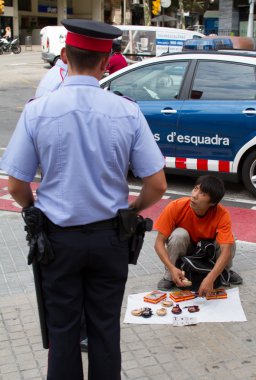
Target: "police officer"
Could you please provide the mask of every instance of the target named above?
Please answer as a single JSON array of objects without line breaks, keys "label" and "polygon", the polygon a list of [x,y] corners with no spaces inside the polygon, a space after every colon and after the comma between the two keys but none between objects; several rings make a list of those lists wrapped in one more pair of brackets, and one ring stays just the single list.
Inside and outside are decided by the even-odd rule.
[{"label": "police officer", "polygon": [[[64,80],[67,75],[67,64],[66,64],[61,60],[63,59],[58,59],[58,60],[54,66],[47,73],[41,80],[37,88],[35,95],[35,97],[39,97],[48,94],[53,91],[59,88],[62,84]],[[61,53],[62,55],[63,50],[63,48]]]},{"label": "police officer", "polygon": [[[26,105],[0,165],[9,175],[9,192],[23,208],[33,203],[45,214],[48,235],[55,257],[49,264],[41,265],[42,283],[45,301],[50,345],[47,380],[83,380],[83,373],[79,340],[81,315],[84,301],[88,334],[88,380],[120,380],[121,364],[120,341],[120,312],[128,271],[128,241],[120,236],[117,215],[119,209],[127,208],[129,191],[126,178],[130,166],[136,176],[142,178],[142,190],[131,206],[139,212],[157,202],[166,190],[166,182],[163,170],[164,160],[144,117],[135,103],[100,88],[99,81],[106,68],[113,40],[123,33],[116,27],[94,21],[69,19],[62,22],[68,31],[64,59],[68,66],[68,76],[59,90],[44,97],[36,99]],[[44,175],[37,191],[37,197],[35,201],[30,186],[39,164]]]},{"label": "police officer", "polygon": [[[35,97],[40,97],[48,94],[56,90],[61,87],[67,74],[67,65],[61,60],[63,59],[58,59],[55,65],[44,75],[39,84],[36,90]],[[82,314],[81,327],[81,340],[80,345],[82,353],[88,351],[88,342],[86,326],[85,321],[84,314]],[[61,51],[61,57],[64,52],[63,48]]]}]

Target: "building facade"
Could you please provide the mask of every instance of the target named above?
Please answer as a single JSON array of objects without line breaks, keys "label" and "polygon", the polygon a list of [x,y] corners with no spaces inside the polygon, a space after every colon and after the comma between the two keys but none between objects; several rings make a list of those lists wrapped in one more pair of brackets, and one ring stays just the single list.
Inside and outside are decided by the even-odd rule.
[{"label": "building facade", "polygon": [[92,19],[102,21],[104,20],[104,0],[88,0],[84,1],[74,0],[5,0],[5,8],[4,13],[0,17],[0,22],[1,34],[3,33],[6,26],[11,26],[13,36],[20,36],[21,42],[22,44],[26,35],[31,35],[32,37],[33,44],[40,44],[40,37],[39,32],[44,26],[51,25],[59,25],[61,20],[65,18],[77,18]]},{"label": "building facade", "polygon": [[[144,24],[143,0],[45,0],[5,0],[5,11],[0,17],[0,30],[2,35],[6,26],[11,26],[13,36],[19,36],[22,44],[25,40],[25,36],[31,35],[33,44],[40,44],[40,31],[44,26],[51,25],[59,25],[62,18],[81,18],[98,20],[114,24],[132,24],[137,25]],[[213,0],[218,4],[219,10],[214,14],[215,20],[208,19],[209,24],[215,25],[214,33],[216,31],[220,34],[246,35],[249,9],[249,0]],[[205,19],[211,16],[206,12]],[[180,27],[174,23],[174,24],[168,26]]]}]

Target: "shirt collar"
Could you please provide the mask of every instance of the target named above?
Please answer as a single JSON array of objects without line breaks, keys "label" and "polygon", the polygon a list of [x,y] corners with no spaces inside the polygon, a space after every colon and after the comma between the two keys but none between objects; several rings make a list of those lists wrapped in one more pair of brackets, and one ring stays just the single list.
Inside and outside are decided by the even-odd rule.
[{"label": "shirt collar", "polygon": [[99,87],[99,81],[94,77],[86,75],[73,75],[75,76],[70,76],[66,77],[64,82],[64,86],[73,85],[87,85],[92,86]]}]

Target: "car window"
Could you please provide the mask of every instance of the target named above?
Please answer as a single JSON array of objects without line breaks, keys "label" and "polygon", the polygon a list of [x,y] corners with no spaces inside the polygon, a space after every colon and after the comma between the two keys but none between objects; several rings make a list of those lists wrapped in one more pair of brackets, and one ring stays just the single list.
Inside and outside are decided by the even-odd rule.
[{"label": "car window", "polygon": [[114,92],[118,92],[124,95],[132,98],[137,101],[146,100],[167,100],[176,99],[178,96],[183,78],[189,61],[176,61],[174,62],[166,62],[159,64],[153,64],[135,69],[125,73],[122,75],[114,79],[110,82],[109,89]]},{"label": "car window", "polygon": [[256,90],[255,67],[249,65],[230,62],[216,62],[202,61],[198,63],[194,80],[190,96],[191,99],[212,100],[247,100],[256,99]]}]

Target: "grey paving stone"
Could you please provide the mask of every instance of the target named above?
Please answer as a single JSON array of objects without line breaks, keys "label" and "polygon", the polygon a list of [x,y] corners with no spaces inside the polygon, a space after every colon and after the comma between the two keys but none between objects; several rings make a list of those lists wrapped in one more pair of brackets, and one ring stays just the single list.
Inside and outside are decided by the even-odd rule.
[{"label": "grey paving stone", "polygon": [[0,373],[0,379],[3,380],[18,380],[22,379],[21,376],[20,372],[16,371],[17,372],[12,372],[7,374],[1,375]]},{"label": "grey paving stone", "polygon": [[[255,339],[256,321],[255,277],[256,273],[256,244],[237,242],[237,254],[234,260],[234,268],[244,277],[244,284],[240,288],[240,296],[248,321],[244,323],[206,323],[191,327],[177,328],[170,325],[147,325],[121,324],[122,380],[136,379],[141,380],[201,380],[237,380],[256,380],[256,343]],[[31,269],[27,264],[27,253],[28,249],[25,241],[22,221],[20,215],[15,213],[0,213],[0,376],[0,380],[44,380],[47,369],[47,358],[48,352],[42,348],[34,288],[33,277]],[[153,290],[163,273],[163,267],[154,251],[153,246],[156,232],[146,234],[145,243],[137,266],[130,265],[129,274],[122,310],[122,321],[126,310],[127,298],[129,294]],[[85,377],[87,372],[88,364],[87,354],[82,354]]]}]

